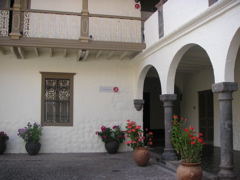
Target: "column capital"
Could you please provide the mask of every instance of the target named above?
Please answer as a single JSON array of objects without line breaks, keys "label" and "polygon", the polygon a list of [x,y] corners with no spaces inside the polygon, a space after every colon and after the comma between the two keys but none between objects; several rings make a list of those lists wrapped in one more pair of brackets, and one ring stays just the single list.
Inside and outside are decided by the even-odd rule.
[{"label": "column capital", "polygon": [[134,106],[137,111],[140,111],[142,108],[144,103],[144,99],[134,99]]},{"label": "column capital", "polygon": [[215,93],[230,92],[237,91],[238,89],[238,84],[234,82],[220,82],[222,83],[217,83],[212,85],[212,91]]},{"label": "column capital", "polygon": [[164,95],[160,95],[160,100],[163,101],[173,101],[177,100],[177,95],[175,94],[162,94]]}]

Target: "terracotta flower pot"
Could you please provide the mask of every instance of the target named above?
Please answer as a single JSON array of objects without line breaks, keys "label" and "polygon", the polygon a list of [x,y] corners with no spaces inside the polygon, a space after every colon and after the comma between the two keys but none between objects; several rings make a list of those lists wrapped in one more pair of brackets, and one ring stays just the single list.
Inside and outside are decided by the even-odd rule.
[{"label": "terracotta flower pot", "polygon": [[136,149],[135,148],[134,155],[134,159],[137,165],[140,166],[146,166],[148,164],[150,157],[150,153],[148,149],[149,148],[145,148],[141,147]]},{"label": "terracotta flower pot", "polygon": [[177,178],[177,180],[201,180],[202,178],[202,169],[200,165],[202,163],[198,162],[200,163],[185,163],[181,161],[180,160],[180,165],[178,167],[176,172]]}]

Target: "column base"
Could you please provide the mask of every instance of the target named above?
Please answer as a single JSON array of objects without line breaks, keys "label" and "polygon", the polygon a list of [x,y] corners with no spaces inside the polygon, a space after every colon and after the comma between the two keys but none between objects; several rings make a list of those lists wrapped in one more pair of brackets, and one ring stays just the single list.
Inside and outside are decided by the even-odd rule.
[{"label": "column base", "polygon": [[164,148],[164,153],[162,155],[161,159],[164,161],[174,161],[178,160],[177,155],[176,157],[176,153],[175,153],[173,148]]},{"label": "column base", "polygon": [[237,177],[235,173],[233,171],[233,166],[220,166],[220,170],[217,175],[219,179],[227,179],[225,180],[232,179],[236,179]]}]

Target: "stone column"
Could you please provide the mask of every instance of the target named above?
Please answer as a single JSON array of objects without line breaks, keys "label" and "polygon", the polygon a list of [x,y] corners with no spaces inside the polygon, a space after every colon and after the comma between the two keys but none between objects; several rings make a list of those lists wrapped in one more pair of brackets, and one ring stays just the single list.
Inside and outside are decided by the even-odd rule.
[{"label": "stone column", "polygon": [[173,115],[172,110],[173,112],[173,101],[177,99],[177,95],[175,94],[166,94],[164,95],[160,95],[160,100],[163,101],[164,105],[164,111],[165,129],[165,145],[164,152],[162,156],[162,160],[166,161],[177,160],[177,157],[171,142],[171,131]]},{"label": "stone column", "polygon": [[233,179],[237,178],[233,171],[233,139],[232,118],[232,95],[233,91],[237,91],[238,87],[237,88],[237,83],[229,82],[224,82],[220,83],[214,84],[212,86],[212,90],[214,93],[218,93],[218,97],[220,108],[220,132],[221,152],[221,159],[220,170],[217,176],[221,179]]}]

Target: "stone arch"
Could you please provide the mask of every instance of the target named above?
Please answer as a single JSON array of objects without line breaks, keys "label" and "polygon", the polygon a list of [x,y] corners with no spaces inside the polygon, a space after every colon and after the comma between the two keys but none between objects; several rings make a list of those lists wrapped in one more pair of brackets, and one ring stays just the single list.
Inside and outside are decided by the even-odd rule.
[{"label": "stone arch", "polygon": [[[147,65],[144,67],[142,69],[138,77],[137,91],[137,95],[135,96],[139,99],[142,99],[143,92],[144,82],[145,79],[147,74],[151,68],[153,68],[157,70],[153,65],[147,64],[149,65]],[[158,76],[160,80],[160,76],[158,74]],[[160,81],[159,83],[161,84]]]},{"label": "stone arch", "polygon": [[175,55],[171,62],[167,76],[167,79],[166,84],[167,82],[166,88],[167,94],[174,94],[174,86],[176,71],[179,63],[182,58],[182,57],[187,51],[188,50],[196,44],[189,44],[187,45],[186,45],[180,48]]},{"label": "stone arch", "polygon": [[225,70],[225,81],[228,82],[234,82],[234,70],[236,62],[236,59],[240,45],[240,28],[239,28],[234,35],[230,44],[227,55],[226,59]]}]

